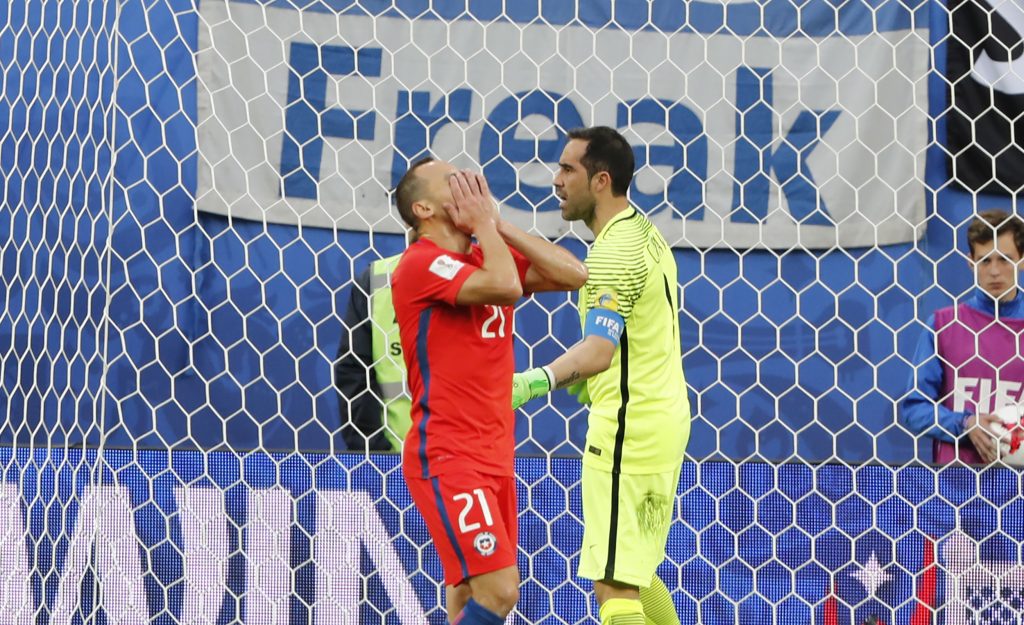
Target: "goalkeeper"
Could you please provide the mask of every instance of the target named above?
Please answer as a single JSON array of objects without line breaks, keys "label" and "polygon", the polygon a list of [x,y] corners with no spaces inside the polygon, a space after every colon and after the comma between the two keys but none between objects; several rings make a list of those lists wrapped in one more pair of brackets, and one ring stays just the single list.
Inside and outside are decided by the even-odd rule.
[{"label": "goalkeeper", "polygon": [[584,339],[547,366],[514,375],[513,408],[558,388],[573,386],[584,402],[591,402],[582,473],[584,532],[578,575],[593,580],[603,625],[678,625],[679,621],[670,593],[655,572],[665,556],[665,545],[675,509],[675,496],[689,431],[690,412],[682,366],[678,314],[677,268],[667,241],[645,216],[629,204],[627,193],[634,171],[633,151],[624,138],[612,128],[598,127],[570,131],[554,182],[564,220],[582,220],[596,237],[586,260],[590,276],[578,296]]}]

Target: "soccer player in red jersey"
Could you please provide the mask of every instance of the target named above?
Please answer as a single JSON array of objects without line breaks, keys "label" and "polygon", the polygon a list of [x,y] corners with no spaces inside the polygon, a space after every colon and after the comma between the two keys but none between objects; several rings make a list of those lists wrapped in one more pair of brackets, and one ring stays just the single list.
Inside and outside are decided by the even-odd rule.
[{"label": "soccer player in red jersey", "polygon": [[459,170],[447,162],[425,159],[412,165],[395,189],[396,203],[403,220],[418,233],[418,240],[407,248],[392,277],[392,291],[412,396],[412,426],[404,442],[402,467],[410,494],[425,521],[443,565],[449,620],[464,625],[500,625],[518,601],[516,484],[513,469],[514,417],[510,402],[513,371],[513,305],[524,292],[578,289],[587,279],[586,267],[568,251],[501,220],[483,175]]}]

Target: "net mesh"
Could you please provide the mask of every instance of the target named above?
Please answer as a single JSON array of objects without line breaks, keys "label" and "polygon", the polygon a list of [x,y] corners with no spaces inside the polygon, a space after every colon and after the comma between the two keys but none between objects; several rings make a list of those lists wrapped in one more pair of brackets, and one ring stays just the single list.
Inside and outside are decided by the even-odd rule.
[{"label": "net mesh", "polygon": [[[505,217],[584,256],[590,234],[560,221],[550,180],[568,128],[599,124],[618,127],[636,147],[638,171],[630,196],[675,246],[682,300],[682,342],[694,420],[666,561],[660,569],[685,623],[859,623],[873,615],[887,623],[1014,623],[1022,618],[1020,471],[929,466],[932,445],[898,418],[915,372],[914,350],[932,312],[975,288],[962,234],[977,210],[1019,203],[1020,66],[1023,12],[1013,0],[971,3],[926,1],[610,2],[171,0],[48,3],[30,0],[0,10],[0,173],[5,201],[0,209],[2,425],[0,604],[10,623],[444,623],[440,564],[405,488],[396,457],[345,441],[354,407],[365,395],[340,395],[332,373],[356,327],[342,322],[358,277],[374,261],[405,249],[402,227],[387,194],[412,161],[427,153],[486,173]],[[517,412],[521,593],[516,622],[583,622],[596,617],[588,583],[575,577],[582,527],[578,460],[586,431],[586,411],[562,391]],[[514,327],[518,368],[549,362],[581,335],[573,295],[545,294],[519,303]],[[984,48],[978,71],[964,73],[954,55]],[[1004,380],[1005,403],[1021,401],[1021,380]],[[981,40],[962,24],[991,24]]]}]

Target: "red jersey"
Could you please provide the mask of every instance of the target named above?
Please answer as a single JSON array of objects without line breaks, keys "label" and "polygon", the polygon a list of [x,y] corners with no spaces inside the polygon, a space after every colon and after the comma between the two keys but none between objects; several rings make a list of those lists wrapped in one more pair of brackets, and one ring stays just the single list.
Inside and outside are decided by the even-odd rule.
[{"label": "red jersey", "polygon": [[[471,470],[494,475],[513,475],[514,415],[511,406],[511,389],[514,370],[513,339],[513,307],[492,305],[456,305],[456,296],[467,278],[483,264],[483,251],[475,244],[468,255],[444,250],[428,239],[420,239],[406,250],[392,276],[392,296],[402,344],[412,402],[412,424],[403,445],[403,468],[408,475],[426,478],[457,470]],[[512,249],[522,282],[530,262]]]}]

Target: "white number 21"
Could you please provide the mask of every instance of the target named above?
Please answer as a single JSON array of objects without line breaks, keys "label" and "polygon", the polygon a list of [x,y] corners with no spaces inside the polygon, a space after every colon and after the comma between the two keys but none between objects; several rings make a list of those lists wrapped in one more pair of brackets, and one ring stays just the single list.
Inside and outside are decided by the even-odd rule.
[{"label": "white number 21", "polygon": [[[482,328],[482,337],[485,338],[505,337],[505,327],[506,319],[502,307],[494,305],[486,305],[492,309],[492,314],[484,322]],[[492,328],[495,321],[500,320],[496,335]]]},{"label": "white number 21", "polygon": [[485,524],[489,526],[493,525],[493,519],[487,502],[482,489],[478,488],[469,493],[461,493],[453,495],[453,501],[464,501],[464,506],[459,516],[459,526],[460,532],[465,533],[478,529],[481,523],[476,522],[469,524],[466,523],[466,519],[473,506],[473,495],[475,494],[478,501],[484,517]]}]

